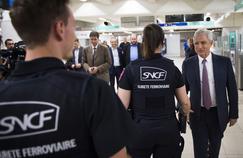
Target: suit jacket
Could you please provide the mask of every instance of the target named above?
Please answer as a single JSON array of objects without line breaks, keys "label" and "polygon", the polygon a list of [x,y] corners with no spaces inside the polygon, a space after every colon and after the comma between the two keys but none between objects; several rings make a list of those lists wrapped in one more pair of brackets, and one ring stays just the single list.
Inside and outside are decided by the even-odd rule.
[{"label": "suit jacket", "polygon": [[131,45],[130,44],[129,42],[124,43],[123,41],[122,43],[120,43],[119,47],[123,50],[125,50],[127,46]]},{"label": "suit jacket", "polygon": [[[78,64],[79,63],[83,64],[83,53],[84,49],[85,48],[81,47],[79,49]],[[72,61],[74,65],[75,63],[75,48],[72,53],[73,53],[73,56]]]},{"label": "suit jacket", "polygon": [[[118,54],[119,58],[120,65],[121,67],[125,67],[125,64],[123,51],[121,47],[117,47]],[[114,59],[112,49],[113,48],[109,47],[109,50],[111,58],[112,63],[110,68],[110,72],[111,74],[114,68]]]},{"label": "suit jacket", "polygon": [[[130,51],[131,45],[129,45],[125,48],[127,49],[124,49],[124,54],[125,62],[125,66],[129,64],[130,62]],[[138,53],[138,59],[141,59],[142,57],[142,48],[140,43],[137,43]]]},{"label": "suit jacket", "polygon": [[[66,64],[65,64],[68,69],[74,69],[71,67],[73,63],[74,65],[75,63],[75,52],[74,54],[75,50],[74,48],[72,52],[72,57],[71,58],[67,60]],[[84,49],[85,48],[81,47],[79,49],[78,63],[80,63],[83,67],[83,53]],[[82,66],[81,69],[83,69]]]},{"label": "suit jacket", "polygon": [[[213,69],[215,86],[216,100],[217,109],[220,128],[222,132],[226,129],[227,124],[230,118],[234,119],[238,117],[238,94],[236,82],[231,62],[229,58],[212,54]],[[183,76],[185,80],[185,83],[187,91],[190,91],[190,99],[192,107],[193,113],[191,113],[190,122],[191,128],[196,128],[197,122],[200,116],[201,102],[201,91],[200,78],[199,61],[198,56],[194,56],[184,61],[182,69]]]},{"label": "suit jacket", "polygon": [[105,46],[98,44],[96,52],[94,56],[94,66],[93,63],[93,50],[92,46],[90,46],[84,49],[83,59],[84,61],[84,66],[83,66],[86,72],[87,71],[88,73],[88,69],[91,67],[96,66],[98,69],[98,73],[97,71],[96,77],[104,80],[108,82],[109,82],[109,70],[111,63],[111,59],[108,48]]}]

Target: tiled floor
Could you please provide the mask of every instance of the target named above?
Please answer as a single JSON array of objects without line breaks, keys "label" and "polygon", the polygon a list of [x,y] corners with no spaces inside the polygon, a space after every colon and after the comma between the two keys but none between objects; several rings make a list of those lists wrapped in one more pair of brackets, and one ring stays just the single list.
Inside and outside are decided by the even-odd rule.
[{"label": "tiled floor", "polygon": [[[239,117],[238,121],[236,125],[232,127],[228,127],[225,132],[224,135],[224,137],[222,143],[220,154],[220,158],[243,158],[243,117],[242,119],[243,113],[243,91],[239,91]],[[182,156],[182,158],[193,158],[193,146],[191,132],[189,128],[187,129],[187,133],[183,135],[183,136],[185,140],[185,145],[184,150]],[[181,65],[183,61],[183,58],[172,58],[168,57],[168,58],[173,59],[175,64],[177,65],[179,69],[181,69]]]}]

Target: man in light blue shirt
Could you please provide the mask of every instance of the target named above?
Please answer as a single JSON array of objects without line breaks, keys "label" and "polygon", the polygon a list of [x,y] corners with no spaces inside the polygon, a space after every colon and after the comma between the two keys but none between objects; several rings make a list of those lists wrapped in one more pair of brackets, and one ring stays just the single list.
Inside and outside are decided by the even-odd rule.
[{"label": "man in light blue shirt", "polygon": [[132,34],[131,37],[131,42],[129,46],[128,46],[126,50],[124,50],[125,58],[125,63],[126,65],[130,63],[130,61],[134,61],[134,60],[142,58],[141,48],[141,44],[137,42],[137,36],[136,34]]}]

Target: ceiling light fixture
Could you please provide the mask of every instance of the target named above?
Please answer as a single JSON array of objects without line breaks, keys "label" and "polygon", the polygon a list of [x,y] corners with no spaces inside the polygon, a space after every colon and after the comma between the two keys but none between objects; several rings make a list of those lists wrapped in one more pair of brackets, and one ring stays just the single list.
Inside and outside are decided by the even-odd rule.
[{"label": "ceiling light fixture", "polygon": [[82,2],[87,2],[87,0],[79,0]]},{"label": "ceiling light fixture", "polygon": [[101,17],[97,19],[99,19],[99,20],[103,21],[107,21],[107,19]]}]

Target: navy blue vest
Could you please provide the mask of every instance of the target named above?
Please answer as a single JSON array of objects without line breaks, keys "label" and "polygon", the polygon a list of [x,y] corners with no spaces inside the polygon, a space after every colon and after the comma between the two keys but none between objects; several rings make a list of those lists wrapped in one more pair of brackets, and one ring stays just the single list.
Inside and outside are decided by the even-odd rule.
[{"label": "navy blue vest", "polygon": [[174,101],[175,88],[174,84],[175,68],[173,62],[163,57],[159,58],[148,60],[139,60],[132,62],[130,67],[133,77],[133,86],[132,101],[134,113],[134,117],[141,117],[157,119],[174,116],[175,112],[175,99]]}]

